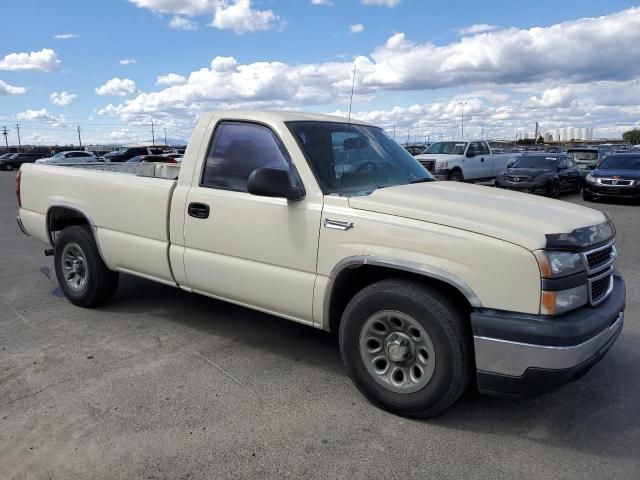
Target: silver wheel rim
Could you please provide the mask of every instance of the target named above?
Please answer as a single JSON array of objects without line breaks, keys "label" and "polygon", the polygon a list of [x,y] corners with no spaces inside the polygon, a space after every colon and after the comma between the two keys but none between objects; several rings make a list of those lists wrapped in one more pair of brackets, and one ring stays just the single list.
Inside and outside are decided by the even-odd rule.
[{"label": "silver wheel rim", "polygon": [[371,376],[381,385],[394,392],[401,393],[413,393],[425,387],[431,379],[435,370],[436,360],[435,350],[429,336],[423,327],[412,317],[403,313],[395,311],[379,311],[367,319],[361,331],[359,341],[360,351],[363,362]]},{"label": "silver wheel rim", "polygon": [[85,287],[87,282],[88,276],[87,262],[84,253],[78,244],[72,243],[65,246],[62,252],[61,258],[62,266],[62,270],[65,282],[68,287],[75,292],[81,292]]}]

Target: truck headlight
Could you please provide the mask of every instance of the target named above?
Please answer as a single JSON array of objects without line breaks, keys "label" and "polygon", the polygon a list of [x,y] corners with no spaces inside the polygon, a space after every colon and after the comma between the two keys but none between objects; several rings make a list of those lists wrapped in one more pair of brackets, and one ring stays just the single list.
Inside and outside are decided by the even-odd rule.
[{"label": "truck headlight", "polygon": [[578,308],[588,303],[588,296],[587,285],[585,284],[570,289],[558,291],[542,291],[540,310],[541,314],[550,315],[557,315]]},{"label": "truck headlight", "polygon": [[556,251],[550,251],[539,250],[535,254],[543,278],[552,278],[566,276],[584,271],[585,266],[581,256],[576,253]]},{"label": "truck headlight", "polygon": [[434,169],[439,170],[447,169],[448,167],[448,162],[437,162],[436,161]]}]

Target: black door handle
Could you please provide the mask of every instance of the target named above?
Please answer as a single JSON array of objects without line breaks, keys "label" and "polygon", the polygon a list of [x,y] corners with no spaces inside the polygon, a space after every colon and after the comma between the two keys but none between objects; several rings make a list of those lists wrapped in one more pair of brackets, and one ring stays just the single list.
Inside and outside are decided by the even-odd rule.
[{"label": "black door handle", "polygon": [[484,158],[481,158],[481,162],[484,162]]},{"label": "black door handle", "polygon": [[204,219],[208,218],[210,212],[210,208],[208,205],[201,203],[190,203],[188,206],[188,214],[193,217],[200,219]]}]

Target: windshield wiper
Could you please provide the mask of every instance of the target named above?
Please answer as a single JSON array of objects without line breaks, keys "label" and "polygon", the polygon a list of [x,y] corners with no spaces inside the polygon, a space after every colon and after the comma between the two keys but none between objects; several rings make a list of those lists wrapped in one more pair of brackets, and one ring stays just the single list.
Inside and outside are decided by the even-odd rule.
[{"label": "windshield wiper", "polygon": [[425,178],[413,180],[414,181],[409,182],[409,184],[413,184],[429,182],[434,181],[436,180],[430,177],[425,177]]}]

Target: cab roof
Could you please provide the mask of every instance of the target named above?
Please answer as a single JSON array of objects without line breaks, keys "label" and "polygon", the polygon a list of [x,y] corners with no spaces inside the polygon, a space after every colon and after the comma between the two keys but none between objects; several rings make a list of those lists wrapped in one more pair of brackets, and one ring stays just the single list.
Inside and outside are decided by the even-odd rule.
[{"label": "cab roof", "polygon": [[369,126],[375,126],[371,124],[354,118],[349,119],[345,117],[335,116],[320,114],[291,111],[263,110],[226,110],[222,111],[209,112],[202,114],[201,118],[209,118],[238,120],[259,121],[267,123],[277,122],[310,121],[349,123],[360,125]]}]

